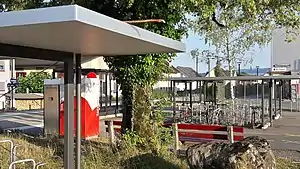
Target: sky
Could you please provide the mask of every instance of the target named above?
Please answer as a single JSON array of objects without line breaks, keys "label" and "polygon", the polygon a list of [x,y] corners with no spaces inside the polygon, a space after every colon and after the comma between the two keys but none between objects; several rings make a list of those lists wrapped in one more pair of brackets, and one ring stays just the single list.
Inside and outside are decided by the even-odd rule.
[{"label": "sky", "polygon": [[[200,36],[194,34],[190,34],[189,37],[182,40],[186,45],[186,52],[177,54],[177,56],[172,63],[175,66],[182,66],[191,67],[195,69],[195,62],[192,58],[190,54],[190,51],[194,49],[199,48],[200,52],[202,50],[210,49],[209,48],[205,43]],[[269,45],[265,47],[261,49],[262,48],[256,47],[254,49],[253,56],[253,60],[252,64],[247,66],[241,65],[241,69],[247,69],[251,66],[254,68],[258,66],[262,68],[269,68],[270,66],[271,49],[270,45]],[[199,72],[206,72],[207,70],[207,65],[203,63],[199,63]],[[216,64],[212,62],[211,67],[212,67]]]}]

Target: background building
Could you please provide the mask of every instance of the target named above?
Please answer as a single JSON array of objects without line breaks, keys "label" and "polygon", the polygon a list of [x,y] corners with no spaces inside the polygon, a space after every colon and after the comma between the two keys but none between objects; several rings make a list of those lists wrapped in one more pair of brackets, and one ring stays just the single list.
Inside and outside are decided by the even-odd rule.
[{"label": "background building", "polygon": [[285,29],[279,29],[275,31],[274,31],[272,36],[271,49],[271,67],[276,64],[279,65],[291,65],[291,70],[294,71],[300,71],[300,36],[297,36],[295,40],[291,42],[290,43],[286,41],[286,36]]}]

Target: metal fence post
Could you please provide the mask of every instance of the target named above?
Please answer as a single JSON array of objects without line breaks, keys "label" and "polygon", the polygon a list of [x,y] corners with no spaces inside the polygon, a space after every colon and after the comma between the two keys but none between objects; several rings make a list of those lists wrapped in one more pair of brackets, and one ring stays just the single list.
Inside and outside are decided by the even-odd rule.
[{"label": "metal fence post", "polygon": [[264,82],[262,79],[261,92],[261,109],[262,115],[261,113],[262,126],[264,126],[264,103],[265,105],[264,100],[264,96],[265,98],[264,93]]},{"label": "metal fence post", "polygon": [[177,155],[178,150],[180,149],[179,146],[179,139],[178,128],[178,124],[177,123],[173,123],[173,132],[175,141],[174,144],[174,150]]},{"label": "metal fence post", "polygon": [[282,115],[282,97],[283,93],[282,95],[283,89],[282,91],[283,87],[283,82],[281,79],[279,82],[279,112],[281,117]]},{"label": "metal fence post", "polygon": [[272,126],[272,91],[273,81],[274,80],[270,79],[269,84],[269,114],[270,122],[270,126]]}]

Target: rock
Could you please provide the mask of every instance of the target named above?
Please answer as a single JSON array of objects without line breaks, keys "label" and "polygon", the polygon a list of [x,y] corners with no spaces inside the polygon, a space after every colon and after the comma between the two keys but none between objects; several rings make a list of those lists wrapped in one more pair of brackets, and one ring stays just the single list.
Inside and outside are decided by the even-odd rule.
[{"label": "rock", "polygon": [[239,142],[236,142],[232,144],[225,142],[211,142],[194,145],[188,148],[186,152],[187,158],[188,163],[191,169],[276,169],[276,164],[275,157],[267,140],[261,137],[257,136],[250,136]]}]

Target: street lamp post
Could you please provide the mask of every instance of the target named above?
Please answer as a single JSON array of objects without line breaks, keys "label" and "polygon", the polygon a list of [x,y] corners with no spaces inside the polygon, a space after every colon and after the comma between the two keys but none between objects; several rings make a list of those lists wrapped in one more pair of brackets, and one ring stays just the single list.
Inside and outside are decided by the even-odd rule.
[{"label": "street lamp post", "polygon": [[[257,79],[257,83],[256,87],[257,85],[256,94],[256,102],[258,105],[258,97],[259,93],[258,95],[259,86],[258,82],[259,82]],[[256,73],[257,77],[259,75],[258,71],[259,73],[259,66],[256,66]],[[262,82],[263,84],[263,81]]]},{"label": "street lamp post", "polygon": [[241,69],[240,68],[241,62],[237,62],[238,64],[238,74],[240,77],[241,73]]}]

